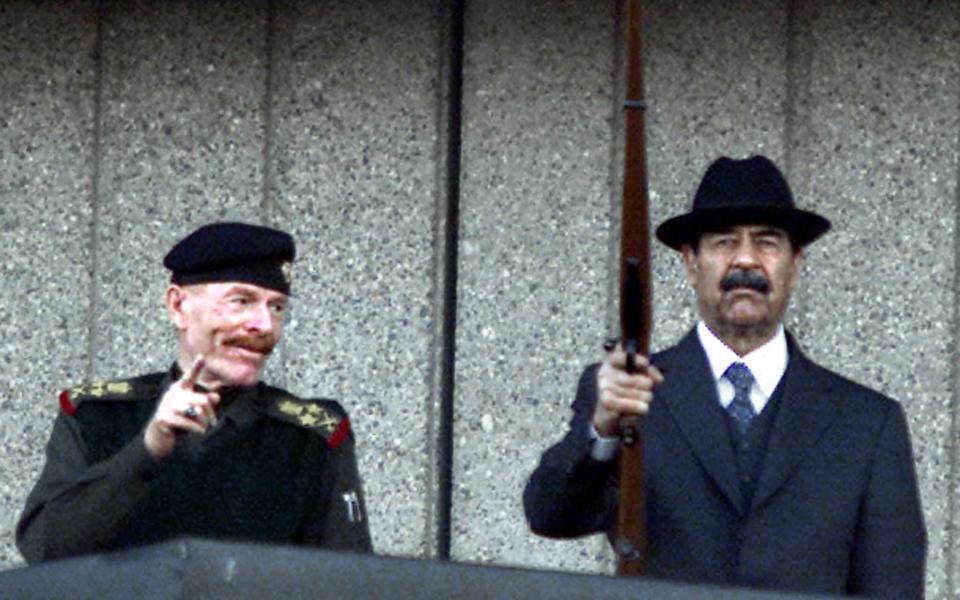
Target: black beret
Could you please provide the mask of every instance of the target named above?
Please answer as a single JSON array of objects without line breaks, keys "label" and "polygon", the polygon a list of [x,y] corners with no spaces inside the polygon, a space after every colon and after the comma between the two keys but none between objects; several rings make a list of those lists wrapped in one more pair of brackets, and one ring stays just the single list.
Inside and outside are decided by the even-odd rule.
[{"label": "black beret", "polygon": [[267,227],[233,222],[221,222],[201,227],[176,244],[165,257],[163,263],[172,273],[171,282],[180,285],[201,283],[233,281],[249,283],[289,294],[291,281],[291,267],[295,254],[295,245],[293,239],[288,233]]}]

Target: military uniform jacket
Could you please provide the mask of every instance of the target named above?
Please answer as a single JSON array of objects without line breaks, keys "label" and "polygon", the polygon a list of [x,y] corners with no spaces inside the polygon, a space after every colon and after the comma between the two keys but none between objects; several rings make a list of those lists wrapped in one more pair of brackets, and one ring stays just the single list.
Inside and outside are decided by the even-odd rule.
[{"label": "military uniform jacket", "polygon": [[339,404],[330,400],[301,400],[280,389],[261,384],[245,390],[223,391],[218,409],[218,423],[204,434],[184,433],[171,455],[157,463],[145,449],[142,433],[163,393],[179,374],[175,368],[169,373],[158,373],[123,381],[82,385],[61,394],[62,411],[57,417],[46,450],[46,463],[39,480],[29,496],[16,530],[17,545],[28,562],[143,545],[183,535],[243,541],[320,546],[331,549],[370,551],[371,545],[349,420]]},{"label": "military uniform jacket", "polygon": [[[776,393],[780,395],[751,501],[744,497],[738,479],[734,450],[705,356],[694,331],[677,345],[651,359],[665,375],[643,425],[648,524],[648,575],[654,577],[835,594],[860,594],[905,600],[923,596],[926,539],[907,427],[900,404],[818,366],[806,359],[788,334],[789,364]],[[617,461],[593,461],[588,430],[597,396],[596,366],[586,369],[580,381],[570,430],[562,440],[544,453],[524,492],[525,513],[534,532],[555,537],[570,537],[613,530],[618,500]]]}]

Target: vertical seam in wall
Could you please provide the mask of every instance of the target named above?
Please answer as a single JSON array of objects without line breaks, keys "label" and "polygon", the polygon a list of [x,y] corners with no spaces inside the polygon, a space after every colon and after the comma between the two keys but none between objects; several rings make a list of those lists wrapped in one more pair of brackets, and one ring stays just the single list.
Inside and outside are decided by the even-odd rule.
[{"label": "vertical seam in wall", "polygon": [[609,172],[610,203],[609,207],[610,225],[609,230],[606,272],[606,295],[607,299],[606,322],[606,331],[616,335],[620,327],[618,303],[620,279],[620,255],[622,224],[623,176],[625,144],[625,124],[624,101],[626,97],[626,85],[625,76],[626,66],[625,29],[626,9],[625,0],[616,0],[614,10],[614,38],[612,74],[610,82],[613,90],[610,115],[611,133]]},{"label": "vertical seam in wall", "polygon": [[[810,119],[812,56],[810,40],[805,37],[811,35],[809,28],[809,15],[803,11],[803,0],[790,0],[786,7],[785,30],[786,45],[785,52],[785,72],[783,150],[784,170],[793,190],[811,190],[813,184],[810,167],[798,156],[803,137],[811,135],[812,126]],[[810,296],[802,286],[794,293],[788,313],[797,334],[802,338],[810,326],[807,307],[810,303]],[[811,208],[807,199],[800,198],[798,202],[802,207]]]},{"label": "vertical seam in wall", "polygon": [[[787,4],[786,12],[785,35],[786,42],[785,55],[784,126],[783,134],[784,170],[789,180],[793,181],[793,188],[797,190],[799,175],[795,169],[796,159],[794,148],[798,135],[798,98],[799,78],[797,61],[799,60],[797,48],[800,33],[798,24],[797,5],[795,0],[790,0]],[[806,311],[802,309],[806,299],[806,294],[794,293],[790,315],[800,334],[808,328],[804,326]]]},{"label": "vertical seam in wall", "polygon": [[[947,503],[947,524],[944,535],[945,576],[946,597],[955,598],[960,590],[960,581],[958,581],[958,559],[960,535],[957,529],[960,524],[960,498],[958,498],[958,478],[960,478],[960,451],[956,441],[960,435],[960,417],[957,413],[960,408],[960,364],[957,359],[960,348],[960,279],[957,274],[960,263],[960,195],[960,129],[956,130],[954,171],[955,175],[953,251],[954,262],[953,269],[953,286],[952,337],[950,347],[952,357],[950,379],[952,388],[951,393],[950,427],[945,450],[948,454]],[[960,19],[960,8],[954,15],[955,21]],[[958,112],[960,110],[960,93],[956,99]],[[960,72],[960,59],[955,66]]]},{"label": "vertical seam in wall", "polygon": [[274,0],[270,0],[267,4],[265,43],[265,73],[263,105],[263,124],[264,138],[262,164],[261,208],[268,223],[273,222],[272,213],[277,210],[271,191],[273,187],[274,131],[273,98],[274,42],[274,22],[275,4]]},{"label": "vertical seam in wall", "polygon": [[449,22],[447,117],[446,196],[443,249],[442,318],[441,335],[439,419],[437,431],[437,482],[436,537],[437,557],[442,560],[450,560],[452,541],[451,536],[454,454],[455,377],[460,197],[464,39],[464,0],[454,0],[450,3]]},{"label": "vertical seam in wall", "polygon": [[[956,180],[953,242],[954,246],[953,289],[952,336],[951,353],[953,357],[951,364],[951,381],[952,385],[950,430],[947,443],[949,471],[947,497],[947,525],[945,529],[944,544],[947,597],[956,598],[960,588],[957,571],[959,567],[957,555],[960,551],[957,545],[960,541],[960,532],[956,531],[960,523],[960,517],[957,513],[960,508],[960,498],[958,498],[958,486],[960,450],[957,446],[957,441],[960,434],[960,418],[958,414],[960,407],[960,367],[957,358],[960,347],[960,280],[956,274],[960,265],[960,242],[957,237],[960,233],[960,130],[958,130],[955,145],[956,152],[954,165]],[[956,106],[960,111],[960,95]]]},{"label": "vertical seam in wall", "polygon": [[433,252],[431,256],[429,268],[431,286],[428,298],[431,310],[427,368],[425,378],[427,389],[424,406],[426,451],[424,475],[422,481],[424,491],[424,528],[422,542],[422,549],[425,557],[436,558],[439,522],[437,506],[440,462],[439,457],[439,414],[442,395],[440,377],[443,356],[444,270],[446,251],[444,247],[447,197],[447,133],[448,119],[447,103],[449,68],[449,19],[444,1],[439,0],[434,3],[433,12],[436,30],[434,51],[436,59],[436,83],[434,87],[434,120],[435,130],[433,151],[434,171],[434,207],[431,234]]},{"label": "vertical seam in wall", "polygon": [[[274,0],[270,0],[266,3],[264,53],[264,85],[262,105],[263,125],[263,149],[261,169],[261,191],[260,205],[262,217],[267,225],[275,225],[280,221],[278,213],[280,208],[271,191],[274,184],[274,149],[275,129],[273,105],[274,92],[275,4]],[[278,385],[286,388],[289,384],[286,375],[286,363],[287,351],[284,345],[284,350],[276,355]]]},{"label": "vertical seam in wall", "polygon": [[88,329],[87,342],[87,360],[85,376],[87,380],[94,379],[95,350],[98,346],[97,341],[97,316],[100,312],[101,301],[97,276],[99,268],[99,239],[98,235],[100,210],[102,142],[103,62],[103,36],[104,2],[99,0],[96,5],[96,27],[94,47],[93,124],[92,166],[90,198],[91,218],[88,237],[89,261],[89,310],[87,320]]},{"label": "vertical seam in wall", "polygon": [[784,106],[785,117],[783,142],[784,146],[784,165],[787,173],[793,173],[795,161],[793,146],[796,137],[797,119],[798,119],[796,102],[797,90],[797,78],[796,67],[797,53],[796,48],[798,33],[797,27],[796,2],[792,0],[787,4],[786,25],[786,40],[785,63],[786,74]]}]

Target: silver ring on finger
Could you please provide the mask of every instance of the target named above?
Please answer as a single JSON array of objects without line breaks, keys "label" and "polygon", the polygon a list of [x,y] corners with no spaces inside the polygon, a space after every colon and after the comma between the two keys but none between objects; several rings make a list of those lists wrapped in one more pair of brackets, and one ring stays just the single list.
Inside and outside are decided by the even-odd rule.
[{"label": "silver ring on finger", "polygon": [[195,406],[190,406],[181,413],[188,418],[194,419],[199,415],[197,410]]}]

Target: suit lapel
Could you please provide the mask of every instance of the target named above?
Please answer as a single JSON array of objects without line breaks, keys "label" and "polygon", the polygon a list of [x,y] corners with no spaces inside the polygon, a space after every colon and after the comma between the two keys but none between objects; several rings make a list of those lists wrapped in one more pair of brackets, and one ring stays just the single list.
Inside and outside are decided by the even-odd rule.
[{"label": "suit lapel", "polygon": [[780,406],[766,451],[762,470],[753,505],[759,506],[782,486],[805,455],[836,417],[839,411],[839,406],[830,393],[826,383],[818,368],[802,354],[792,338],[788,334],[789,362],[782,382],[783,392]]},{"label": "suit lapel", "polygon": [[725,496],[740,513],[744,513],[744,503],[737,480],[736,463],[723,415],[705,355],[694,330],[684,337],[678,345],[656,364],[665,371],[665,381],[656,391],[656,401],[663,402],[706,472],[716,483]]}]

